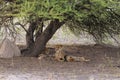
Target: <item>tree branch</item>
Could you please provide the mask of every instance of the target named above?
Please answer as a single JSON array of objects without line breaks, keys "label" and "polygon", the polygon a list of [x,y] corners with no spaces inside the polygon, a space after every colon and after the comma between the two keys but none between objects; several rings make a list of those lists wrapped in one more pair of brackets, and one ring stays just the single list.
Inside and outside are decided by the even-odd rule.
[{"label": "tree branch", "polygon": [[26,32],[27,34],[28,32],[28,31],[24,26],[27,24],[23,25],[21,23],[17,22],[16,22],[15,25],[20,25]]}]

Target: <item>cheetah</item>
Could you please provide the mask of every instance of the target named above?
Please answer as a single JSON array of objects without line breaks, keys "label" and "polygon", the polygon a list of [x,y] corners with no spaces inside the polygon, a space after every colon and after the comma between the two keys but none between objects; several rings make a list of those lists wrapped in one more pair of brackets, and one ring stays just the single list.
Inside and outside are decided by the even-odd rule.
[{"label": "cheetah", "polygon": [[84,57],[77,56],[71,55],[68,54],[63,51],[63,47],[62,46],[58,46],[56,50],[56,52],[54,56],[55,58],[55,60],[65,62],[63,61],[72,62],[74,61],[77,62],[81,61],[86,62],[91,60],[87,59]]}]

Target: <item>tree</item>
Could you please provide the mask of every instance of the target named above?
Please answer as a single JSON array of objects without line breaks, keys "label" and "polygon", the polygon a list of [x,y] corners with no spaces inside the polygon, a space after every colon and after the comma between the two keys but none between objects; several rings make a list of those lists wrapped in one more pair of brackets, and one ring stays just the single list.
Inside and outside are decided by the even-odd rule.
[{"label": "tree", "polygon": [[[79,31],[85,31],[94,36],[96,41],[100,42],[101,40],[102,39],[108,35],[110,35],[111,36],[120,34],[120,1],[118,0],[6,0],[1,2],[6,3],[8,4],[3,4],[7,6],[7,9],[4,9],[4,7],[1,7],[1,8],[5,14],[1,15],[4,17],[11,17],[16,18],[16,17],[26,21],[26,23],[29,23],[29,26],[27,30],[23,24],[19,22],[15,23],[15,25],[21,25],[22,29],[23,27],[26,32],[26,35],[27,49],[23,51],[23,54],[31,56],[38,56],[45,48],[46,44],[52,37],[57,30],[64,25],[69,25],[67,26],[71,29],[70,30],[77,34],[81,32]],[[45,25],[45,22],[48,22],[48,26],[47,24],[45,30],[43,29]]]}]

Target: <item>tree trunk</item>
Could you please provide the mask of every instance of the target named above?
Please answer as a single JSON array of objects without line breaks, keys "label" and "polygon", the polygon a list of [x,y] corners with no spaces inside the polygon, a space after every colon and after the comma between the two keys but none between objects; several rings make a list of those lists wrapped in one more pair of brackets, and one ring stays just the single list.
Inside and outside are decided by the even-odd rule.
[{"label": "tree trunk", "polygon": [[35,22],[31,22],[26,34],[26,41],[27,49],[31,49],[32,45],[33,47],[34,41],[34,30],[36,29],[37,25],[37,23]]},{"label": "tree trunk", "polygon": [[[26,44],[28,49],[31,49],[33,45],[36,38],[35,38],[34,34],[35,30],[36,30],[40,27],[37,27],[41,24],[39,23],[43,20],[40,18],[36,19],[35,21],[31,21],[28,29],[26,35]],[[40,33],[40,31],[39,31],[36,33]],[[35,35],[36,35],[36,34],[35,33]]]},{"label": "tree trunk", "polygon": [[51,21],[50,23],[44,31],[44,32],[40,34],[42,35],[39,35],[34,44],[32,49],[29,51],[31,53],[27,56],[35,56],[35,57],[39,55],[45,48],[46,44],[51,38],[54,34],[64,23],[65,22],[59,22],[59,20],[53,20],[55,21]]}]

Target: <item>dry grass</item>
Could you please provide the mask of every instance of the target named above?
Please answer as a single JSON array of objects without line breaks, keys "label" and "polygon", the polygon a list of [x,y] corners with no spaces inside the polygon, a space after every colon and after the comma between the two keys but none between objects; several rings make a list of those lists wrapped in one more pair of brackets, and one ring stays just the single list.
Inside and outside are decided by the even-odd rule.
[{"label": "dry grass", "polygon": [[[119,56],[120,52],[120,50],[119,48],[100,46],[79,46],[81,45],[73,46],[67,46],[69,45],[65,46],[64,47],[63,51],[68,53],[71,54],[82,56],[87,58],[91,60],[88,62],[59,62],[54,60],[49,57],[44,58],[40,60],[36,58],[30,57],[17,57],[10,59],[0,59],[0,80],[16,80],[14,79],[23,80],[120,80],[120,68],[118,67],[120,62]],[[54,46],[51,47],[54,48]],[[51,50],[53,49],[49,49]],[[51,52],[53,51],[49,51]]]}]

